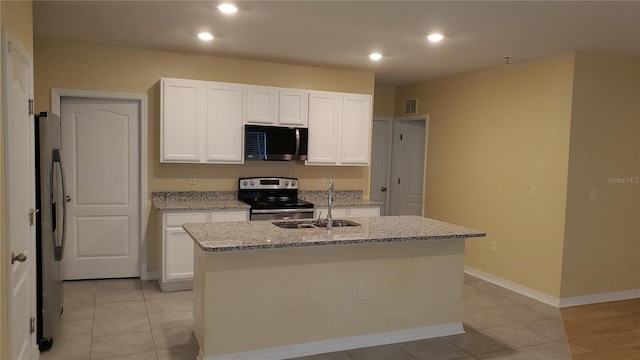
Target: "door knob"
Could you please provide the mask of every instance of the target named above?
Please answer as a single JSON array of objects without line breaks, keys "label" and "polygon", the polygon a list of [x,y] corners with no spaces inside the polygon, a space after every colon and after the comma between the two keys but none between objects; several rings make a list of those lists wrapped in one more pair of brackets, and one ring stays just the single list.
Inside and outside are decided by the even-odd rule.
[{"label": "door knob", "polygon": [[67,203],[71,201],[72,197],[71,199],[71,196],[66,196],[65,200],[66,200]]},{"label": "door knob", "polygon": [[387,187],[383,186],[379,189],[383,192],[386,192],[387,191]]},{"label": "door knob", "polygon": [[11,264],[15,263],[16,261],[20,262],[24,262],[27,260],[27,256],[26,253],[20,253],[16,255],[14,252],[11,252]]}]

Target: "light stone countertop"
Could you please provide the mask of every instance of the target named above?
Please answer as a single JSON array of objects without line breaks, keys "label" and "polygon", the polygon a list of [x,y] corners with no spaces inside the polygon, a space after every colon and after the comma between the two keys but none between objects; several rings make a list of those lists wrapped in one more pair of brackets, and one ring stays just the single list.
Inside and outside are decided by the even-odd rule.
[{"label": "light stone countertop", "polygon": [[237,200],[237,192],[229,191],[187,191],[183,192],[152,192],[152,204],[157,210],[168,211],[185,211],[237,209],[238,210],[249,210],[251,206]]},{"label": "light stone countertop", "polygon": [[341,227],[333,228],[330,234],[325,228],[284,229],[272,224],[274,220],[238,222],[197,223],[187,223],[182,226],[201,249],[210,252],[218,252],[259,249],[348,244],[366,243],[457,239],[487,236],[484,232],[468,228],[418,216],[386,216],[367,218],[349,218],[362,226]]},{"label": "light stone countertop", "polygon": [[[152,192],[152,204],[157,210],[166,211],[192,211],[215,210],[231,210],[235,209],[240,210],[251,209],[248,204],[238,201],[236,191],[185,191],[181,192]],[[352,207],[378,207],[383,205],[379,202],[362,199],[362,191],[350,190],[337,190],[334,195],[333,207],[337,208]],[[327,191],[308,191],[300,190],[298,195],[300,199],[313,203],[315,207],[327,207]]]}]

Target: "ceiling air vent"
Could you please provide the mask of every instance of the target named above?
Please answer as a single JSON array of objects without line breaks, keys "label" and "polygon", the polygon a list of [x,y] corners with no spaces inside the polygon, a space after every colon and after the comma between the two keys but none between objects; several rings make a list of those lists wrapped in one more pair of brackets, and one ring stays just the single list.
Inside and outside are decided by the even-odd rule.
[{"label": "ceiling air vent", "polygon": [[418,99],[416,98],[412,98],[414,99],[406,99],[405,102],[404,111],[404,115],[410,115],[417,114],[417,103]]}]

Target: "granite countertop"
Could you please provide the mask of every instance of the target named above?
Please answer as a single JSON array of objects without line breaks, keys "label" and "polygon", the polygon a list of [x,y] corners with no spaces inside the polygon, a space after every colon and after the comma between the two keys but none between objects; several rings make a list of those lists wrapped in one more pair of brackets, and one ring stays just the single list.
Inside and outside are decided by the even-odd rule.
[{"label": "granite countertop", "polygon": [[[185,191],[181,192],[152,192],[152,204],[157,210],[166,211],[187,211],[210,210],[233,209],[250,209],[250,206],[237,200],[237,191]],[[380,206],[383,204],[379,202],[362,199],[362,191],[352,190],[339,190],[334,192],[334,196],[333,207],[357,207]],[[313,203],[315,207],[327,207],[327,191],[308,191],[300,190],[297,196],[301,199]]]},{"label": "granite countertop", "polygon": [[[356,190],[336,190],[334,193],[334,198],[332,206],[337,208],[342,207],[379,207],[383,205],[380,202],[367,200],[362,198],[362,191]],[[297,196],[301,199],[313,203],[315,207],[327,207],[328,197],[328,191],[324,190],[318,191],[308,191],[300,190]]]},{"label": "granite countertop", "polygon": [[241,210],[245,209],[249,210],[251,206],[237,200],[237,192],[227,191],[213,191],[209,192],[197,191],[189,192],[152,192],[152,204],[157,210],[170,211],[185,211],[208,210],[236,209]]},{"label": "granite countertop", "polygon": [[353,218],[349,219],[362,225],[360,226],[343,227],[333,228],[331,232],[321,228],[284,229],[272,224],[273,220],[239,222],[200,223],[184,223],[183,227],[201,249],[208,252],[217,252],[290,247],[331,245],[383,242],[416,241],[432,240],[457,239],[487,236],[484,232],[468,228],[418,216],[387,216],[368,218]]}]

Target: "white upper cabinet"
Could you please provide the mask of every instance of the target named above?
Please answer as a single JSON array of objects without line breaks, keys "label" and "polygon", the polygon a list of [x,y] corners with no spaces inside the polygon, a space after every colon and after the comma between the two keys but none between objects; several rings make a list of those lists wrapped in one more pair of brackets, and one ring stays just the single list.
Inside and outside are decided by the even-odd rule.
[{"label": "white upper cabinet", "polygon": [[243,87],[237,84],[192,80],[161,78],[161,162],[171,162],[178,163],[185,162],[208,163],[243,163],[243,125],[242,121]]},{"label": "white upper cabinet", "polygon": [[241,85],[225,83],[205,82],[204,86],[205,100],[205,123],[207,130],[206,163],[243,163],[244,159],[243,153],[244,131],[242,120],[243,89]]},{"label": "white upper cabinet", "polygon": [[372,95],[328,92],[311,92],[309,107],[309,136],[308,165],[334,165],[357,166],[367,166],[370,162],[371,130],[372,116]]},{"label": "white upper cabinet", "polygon": [[161,145],[161,161],[166,162],[199,162],[201,158],[201,133],[202,101],[200,81],[176,79],[161,79]]},{"label": "white upper cabinet", "polygon": [[244,118],[244,122],[250,124],[258,124],[272,125],[276,124],[277,92],[275,88],[260,86],[247,86],[244,90],[244,101],[245,107]]},{"label": "white upper cabinet", "polygon": [[309,96],[309,92],[304,90],[284,89],[279,89],[278,94],[279,104],[278,125],[301,127],[308,128],[308,118],[309,114],[308,110]]},{"label": "white upper cabinet", "polygon": [[180,163],[244,164],[244,124],[260,124],[265,125],[309,128],[307,165],[319,165],[368,166],[370,162],[372,115],[372,95],[294,89],[218,82],[161,78],[161,162]]},{"label": "white upper cabinet", "polygon": [[244,91],[244,123],[249,124],[258,124],[276,126],[284,126],[307,127],[308,123],[308,91],[302,90],[268,87],[264,86],[245,86]]},{"label": "white upper cabinet", "polygon": [[309,128],[308,149],[307,164],[312,165],[334,165],[338,163],[339,157],[339,148],[341,131],[340,126],[342,115],[342,95],[338,93],[330,92],[311,91],[309,98]]},{"label": "white upper cabinet", "polygon": [[341,142],[340,163],[344,165],[369,165],[370,161],[371,143],[372,109],[371,96],[360,94],[343,94],[343,101],[342,131]]}]

